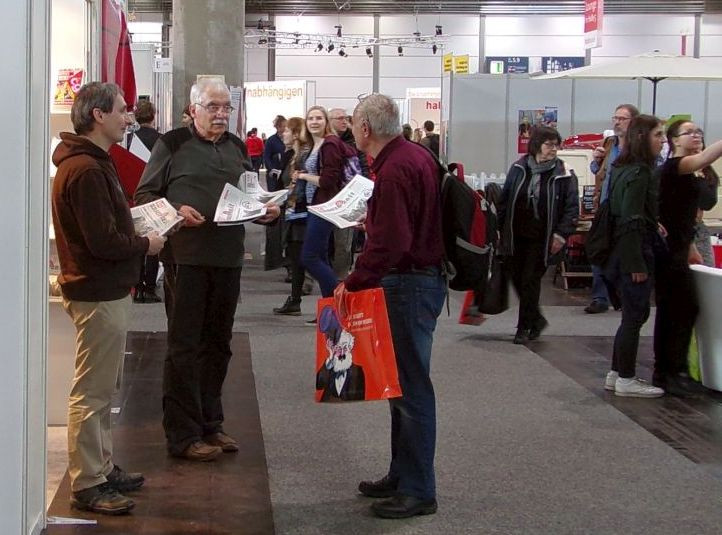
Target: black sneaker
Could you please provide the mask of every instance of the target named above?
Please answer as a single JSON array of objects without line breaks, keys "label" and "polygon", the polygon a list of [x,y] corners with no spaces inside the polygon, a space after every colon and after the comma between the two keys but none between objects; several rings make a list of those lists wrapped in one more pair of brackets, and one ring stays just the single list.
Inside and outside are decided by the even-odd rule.
[{"label": "black sneaker", "polygon": [[289,296],[286,301],[282,307],[278,308],[273,308],[273,313],[279,315],[286,315],[297,316],[301,315],[300,301],[295,301]]},{"label": "black sneaker", "polygon": [[80,510],[109,515],[119,515],[128,513],[136,505],[133,501],[120,493],[108,483],[104,483],[99,485],[78,491],[72,493],[70,500],[71,507]]},{"label": "black sneaker", "polygon": [[522,345],[529,341],[529,331],[526,329],[518,328],[512,343]]},{"label": "black sneaker", "polygon": [[139,488],[143,485],[145,480],[143,475],[140,473],[129,473],[123,470],[119,466],[114,465],[113,469],[106,477],[107,481],[113,488],[119,492],[127,492],[135,490]]},{"label": "black sneaker", "polygon": [[528,336],[528,340],[535,340],[539,338],[542,332],[548,325],[548,321],[542,317],[536,324],[536,325],[529,330]]}]

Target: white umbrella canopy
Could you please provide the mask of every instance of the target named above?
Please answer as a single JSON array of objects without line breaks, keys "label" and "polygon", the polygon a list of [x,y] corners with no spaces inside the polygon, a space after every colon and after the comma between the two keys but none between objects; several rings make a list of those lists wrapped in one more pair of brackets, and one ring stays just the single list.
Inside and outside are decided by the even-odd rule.
[{"label": "white umbrella canopy", "polygon": [[653,83],[653,113],[656,113],[656,97],[657,83],[665,79],[690,80],[722,80],[722,73],[719,65],[702,59],[686,56],[678,56],[652,52],[633,56],[617,61],[581,67],[555,73],[532,76],[536,80],[565,78],[572,79],[576,78],[633,79],[643,78],[649,80]]}]

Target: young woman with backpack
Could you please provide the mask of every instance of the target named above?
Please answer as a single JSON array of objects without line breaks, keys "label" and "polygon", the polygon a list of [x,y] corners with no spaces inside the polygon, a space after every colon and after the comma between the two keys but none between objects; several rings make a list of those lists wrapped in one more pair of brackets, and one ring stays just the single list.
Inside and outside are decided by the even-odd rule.
[{"label": "young woman with backpack", "polygon": [[[320,204],[329,200],[341,190],[345,181],[345,165],[348,158],[356,155],[355,151],[334,134],[325,109],[320,106],[314,106],[308,109],[305,120],[306,128],[313,140],[313,147],[306,161],[305,172],[296,172],[296,179],[306,181],[306,197],[309,205]],[[307,220],[307,227],[301,256],[302,264],[312,277],[318,281],[323,297],[330,297],[339,282],[330,264],[328,256],[331,236],[334,228],[333,224],[309,212]]]},{"label": "young woman with backpack", "polygon": [[615,337],[612,359],[612,367],[605,379],[604,387],[619,396],[652,398],[662,396],[665,391],[635,377],[636,363],[640,330],[649,317],[655,267],[655,253],[661,241],[657,221],[657,199],[658,185],[654,173],[654,163],[664,143],[664,134],[662,124],[658,118],[647,115],[639,115],[631,120],[622,152],[614,163],[610,179],[609,207],[613,223],[612,251],[604,267],[603,275],[606,283],[615,288],[622,305],[622,320]]},{"label": "young woman with backpack", "polygon": [[556,263],[569,235],[574,234],[579,213],[578,183],[575,175],[566,171],[564,164],[556,155],[562,139],[556,129],[544,126],[532,128],[527,154],[511,166],[502,190],[498,208],[498,218],[501,234],[500,255],[507,257],[505,261],[509,266],[512,282],[519,297],[519,315],[514,344],[523,344],[530,340],[537,339],[548,324],[539,308],[541,280],[548,265]]},{"label": "young woman with backpack", "polygon": [[698,209],[713,206],[717,198],[717,187],[710,187],[703,170],[722,155],[722,141],[715,142],[702,151],[703,138],[701,130],[691,121],[682,120],[672,123],[667,130],[667,138],[670,149],[669,157],[658,170],[660,183],[659,206],[659,220],[668,233],[667,240],[668,252],[658,266],[655,290],[657,307],[654,335],[655,364],[653,382],[672,394],[684,396],[701,388],[689,378],[687,358],[693,327],[698,314],[698,304],[690,264],[701,263],[702,259],[694,243],[694,232]]}]

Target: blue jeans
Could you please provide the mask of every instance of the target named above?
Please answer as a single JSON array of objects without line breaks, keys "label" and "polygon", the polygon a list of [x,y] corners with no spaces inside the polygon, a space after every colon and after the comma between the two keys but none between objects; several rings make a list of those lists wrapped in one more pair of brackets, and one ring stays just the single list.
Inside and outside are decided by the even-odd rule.
[{"label": "blue jeans", "polygon": [[445,285],[442,276],[415,273],[386,275],[380,283],[384,290],[398,370],[403,396],[389,400],[391,416],[391,458],[389,477],[398,481],[398,491],[401,495],[412,496],[425,500],[435,498],[435,483],[434,462],[436,434],[435,394],[430,376],[430,364],[433,336],[438,316],[441,312],[445,296]]},{"label": "blue jeans", "polygon": [[331,236],[335,228],[333,224],[321,218],[309,213],[307,220],[306,232],[301,255],[301,263],[312,277],[318,281],[323,297],[330,297],[339,282],[329,262],[328,255]]},{"label": "blue jeans", "polygon": [[592,265],[592,301],[604,305],[609,306],[609,300],[607,287],[602,277],[602,268],[596,265]]}]

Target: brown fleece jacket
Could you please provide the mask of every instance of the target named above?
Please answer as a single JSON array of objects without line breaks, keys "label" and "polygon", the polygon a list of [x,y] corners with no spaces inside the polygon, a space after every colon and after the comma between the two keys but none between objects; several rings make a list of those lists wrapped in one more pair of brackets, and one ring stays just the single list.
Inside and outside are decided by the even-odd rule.
[{"label": "brown fleece jacket", "polygon": [[115,167],[107,152],[86,138],[68,133],[60,133],[62,141],[54,151],[53,162],[58,168],[52,189],[52,213],[61,272],[58,280],[64,296],[71,300],[99,302],[124,298],[139,279],[140,257],[148,250],[149,240],[135,234],[129,207],[119,181]]}]

